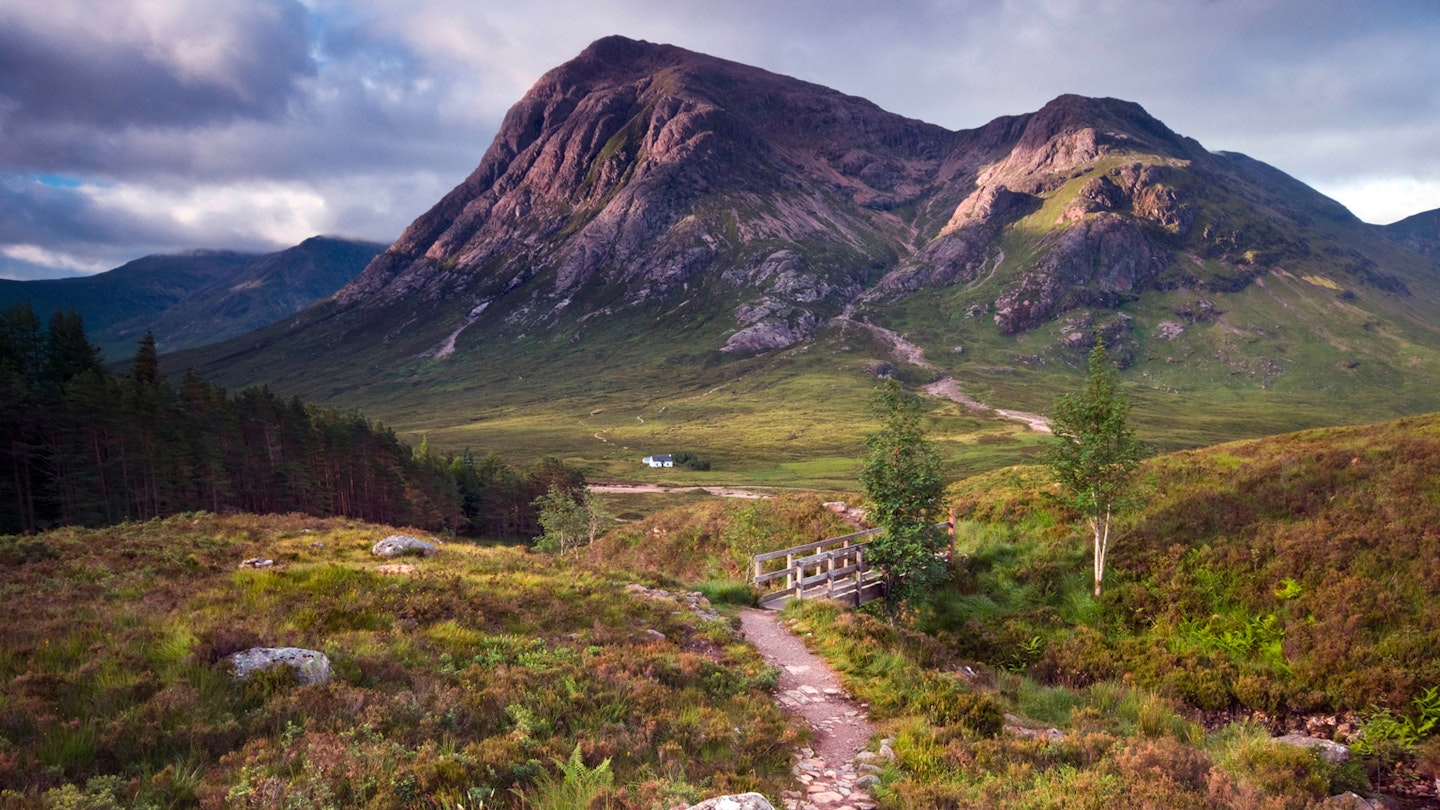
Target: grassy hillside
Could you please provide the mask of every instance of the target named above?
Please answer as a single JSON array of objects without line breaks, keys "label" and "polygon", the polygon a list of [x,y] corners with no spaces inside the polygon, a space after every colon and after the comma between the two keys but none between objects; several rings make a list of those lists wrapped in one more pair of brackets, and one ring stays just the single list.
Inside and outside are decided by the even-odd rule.
[{"label": "grassy hillside", "polygon": [[1080,686],[1120,676],[1154,687],[1206,711],[1259,711],[1275,717],[1384,707],[1403,713],[1440,681],[1440,504],[1440,414],[1361,427],[1326,429],[1163,456],[1148,461],[1112,548],[1107,594],[1099,602],[1085,596],[1089,550],[1072,517],[1044,496],[1049,486],[1040,470],[1019,468],[970,479],[951,488],[964,521],[960,533],[967,554],[934,620],[937,627],[963,634],[974,653],[998,662],[1024,648],[1015,661],[1049,680]]},{"label": "grassy hillside", "polygon": [[[1106,595],[1092,598],[1089,542],[1077,529],[1077,517],[1046,495],[1052,488],[1040,467],[1017,467],[972,477],[952,485],[947,498],[959,511],[958,556],[948,583],[901,629],[821,602],[791,606],[787,616],[844,675],[848,689],[868,701],[899,756],[879,793],[883,807],[1308,807],[1342,789],[1377,790],[1424,804],[1436,798],[1429,781],[1440,774],[1440,568],[1440,497],[1440,414],[1359,427],[1325,429],[1160,456],[1147,461],[1112,548]],[[691,508],[652,516],[629,535],[652,540],[660,551],[631,563],[713,577],[736,550],[722,541],[743,536],[733,522],[714,529],[715,513]],[[1289,730],[1351,744],[1355,760],[1338,768],[1269,739]],[[1001,714],[1005,724],[1032,730],[997,734]],[[695,556],[721,563],[707,570],[694,567]]]},{"label": "grassy hillside", "polygon": [[[394,529],[337,520],[189,515],[107,529],[0,538],[0,596],[12,622],[0,648],[0,794],[9,807],[365,806],[574,808],[592,794],[614,807],[653,807],[751,788],[775,798],[789,786],[789,752],[804,739],[769,702],[775,676],[724,622],[704,621],[671,603],[635,599],[623,590],[630,581],[702,586],[716,598],[744,602],[743,559],[754,550],[844,530],[815,497],[756,503],[699,499],[621,526],[581,557],[565,561],[512,548],[449,543],[409,574],[384,574],[367,548]],[[1423,804],[1440,757],[1436,741],[1440,584],[1433,526],[1440,522],[1440,414],[1357,428],[1328,429],[1157,457],[1148,462],[1115,544],[1105,598],[1089,596],[1088,550],[1037,468],[1012,468],[959,481],[948,494],[963,518],[951,582],[900,627],[831,603],[792,604],[784,618],[839,670],[895,750],[874,790],[882,808],[1309,808],[1344,790],[1407,792]],[[224,671],[223,655],[255,644],[304,646],[327,652],[337,677],[329,686],[296,686],[277,674],[239,683]],[[1352,743],[1357,760],[1340,766],[1270,739],[1291,728]],[[241,558],[274,558],[274,570],[236,569]]]},{"label": "grassy hillside", "polygon": [[[765,693],[776,675],[721,622],[704,621],[667,603],[628,596],[622,579],[519,549],[451,543],[407,574],[383,574],[368,549],[393,528],[298,517],[221,517],[193,514],[102,530],[62,530],[31,537],[0,537],[0,599],[10,620],[0,653],[0,805],[19,808],[320,807],[571,807],[590,788],[607,795],[613,807],[649,808],[718,793],[758,789],[775,796],[788,778],[790,750],[800,741]],[[328,654],[336,678],[327,686],[297,686],[280,673],[237,682],[224,668],[223,655],[254,645],[308,647]],[[236,569],[241,560],[260,555],[277,561],[269,570]]]},{"label": "grassy hillside", "polygon": [[[1375,290],[1320,273],[1274,270],[1239,292],[1145,292],[1115,314],[1081,312],[1023,335],[1003,335],[989,313],[971,309],[994,299],[1000,288],[996,279],[919,293],[873,310],[875,321],[906,333],[925,353],[933,371],[899,361],[890,346],[854,323],[834,322],[797,347],[743,359],[718,353],[726,325],[716,318],[699,322],[668,318],[670,301],[627,316],[602,316],[529,334],[511,334],[503,318],[479,321],[459,331],[454,354],[430,357],[442,344],[397,325],[441,321],[463,325],[463,314],[413,310],[347,330],[326,326],[344,319],[323,306],[302,317],[303,326],[281,324],[226,344],[168,359],[172,371],[194,367],[230,387],[259,383],[328,406],[362,409],[417,445],[422,435],[443,450],[495,451],[512,462],[546,453],[584,467],[590,478],[852,489],[863,433],[876,425],[866,406],[876,383],[873,370],[888,364],[914,388],[949,374],[966,394],[995,407],[1045,412],[1059,393],[1079,386],[1090,332],[1123,323],[1111,353],[1127,362],[1123,377],[1142,439],[1166,451],[1427,411],[1440,387],[1440,338],[1412,298],[1398,306]],[[971,413],[948,401],[933,399],[929,426],[956,477],[1029,461],[1044,438],[1011,421]],[[714,462],[714,472],[694,475],[649,472],[637,463],[645,454],[691,450]],[[326,359],[343,343],[344,362]],[[1083,340],[1067,349],[1066,335]]]},{"label": "grassy hillside", "polygon": [[[514,464],[548,454],[585,469],[590,480],[616,479],[692,485],[718,483],[822,489],[853,489],[865,432],[879,426],[868,405],[878,380],[870,370],[892,360],[889,348],[862,328],[834,329],[812,345],[741,360],[697,349],[689,324],[669,324],[659,317],[638,330],[635,321],[597,318],[582,329],[519,339],[504,334],[503,324],[477,324],[462,333],[456,354],[404,364],[392,362],[396,353],[414,358],[436,347],[378,323],[346,335],[346,361],[318,374],[313,363],[331,350],[330,334],[319,327],[293,328],[284,322],[236,341],[166,358],[167,368],[178,372],[192,365],[211,378],[232,386],[260,382],[309,402],[360,408],[418,446],[422,435],[440,449],[498,453]],[[933,400],[929,424],[956,476],[1021,462],[1033,455],[1038,437],[1016,422],[972,415],[951,402]],[[643,456],[682,450],[694,451],[714,464],[710,473],[648,470],[638,463]],[[906,367],[899,371],[912,385],[928,382],[934,374]],[[324,321],[331,316],[324,305],[303,317]],[[262,347],[252,353],[242,343]]]}]

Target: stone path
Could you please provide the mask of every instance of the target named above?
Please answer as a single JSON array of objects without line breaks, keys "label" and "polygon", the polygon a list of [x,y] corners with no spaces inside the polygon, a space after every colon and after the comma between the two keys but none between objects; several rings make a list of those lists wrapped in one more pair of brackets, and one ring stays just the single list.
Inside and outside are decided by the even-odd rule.
[{"label": "stone path", "polygon": [[866,704],[858,704],[843,691],[832,669],[805,647],[803,642],[779,624],[775,612],[751,609],[740,613],[744,637],[781,671],[777,689],[777,701],[783,709],[805,720],[815,732],[814,746],[797,751],[794,772],[804,791],[787,791],[782,797],[785,810],[870,810],[876,806],[866,788],[878,781],[879,764],[885,756],[893,756],[886,741],[879,755],[866,751],[874,730],[868,720]]}]

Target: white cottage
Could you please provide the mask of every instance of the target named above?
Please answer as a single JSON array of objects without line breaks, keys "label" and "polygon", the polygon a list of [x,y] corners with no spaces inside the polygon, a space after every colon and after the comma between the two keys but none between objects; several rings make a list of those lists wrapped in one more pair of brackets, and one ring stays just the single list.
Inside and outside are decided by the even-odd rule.
[{"label": "white cottage", "polygon": [[657,468],[664,467],[674,467],[673,456],[668,455],[655,455],[644,457],[642,463],[651,467]]}]

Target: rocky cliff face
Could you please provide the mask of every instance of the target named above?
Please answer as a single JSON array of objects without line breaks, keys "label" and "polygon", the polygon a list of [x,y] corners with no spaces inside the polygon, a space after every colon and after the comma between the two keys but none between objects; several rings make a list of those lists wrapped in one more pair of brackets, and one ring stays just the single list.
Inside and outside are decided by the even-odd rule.
[{"label": "rocky cliff face", "polygon": [[1114,307],[1151,289],[1236,290],[1285,263],[1330,262],[1365,283],[1403,295],[1404,280],[1383,273],[1365,254],[1342,255],[1337,234],[1362,228],[1344,208],[1262,163],[1237,155],[1210,153],[1126,101],[1061,96],[1035,113],[998,119],[978,129],[954,132],[887,113],[861,98],[682,49],[610,37],[545,75],[509,113],[478,168],[335,297],[342,309],[374,312],[407,300],[443,305],[459,327],[482,322],[508,334],[529,333],[661,305],[672,313],[723,311],[731,326],[718,349],[743,355],[793,345],[849,306],[885,302],[928,287],[989,282],[983,309],[1003,334],[1030,331],[1077,308]]}]

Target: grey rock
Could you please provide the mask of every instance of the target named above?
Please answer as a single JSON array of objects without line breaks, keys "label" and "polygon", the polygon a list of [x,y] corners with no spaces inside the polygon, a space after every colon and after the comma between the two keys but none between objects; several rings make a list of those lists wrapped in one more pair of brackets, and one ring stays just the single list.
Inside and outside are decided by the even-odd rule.
[{"label": "grey rock", "polygon": [[1173,340],[1181,335],[1184,331],[1184,326],[1178,322],[1166,320],[1160,323],[1155,330],[1154,335],[1157,339],[1165,341]]},{"label": "grey rock", "polygon": [[1323,760],[1333,765],[1346,764],[1350,758],[1350,751],[1347,746],[1332,741],[1296,733],[1292,733],[1273,739],[1276,743],[1314,750]]},{"label": "grey rock", "polygon": [[330,662],[325,654],[317,651],[292,647],[269,648],[257,647],[229,655],[227,660],[231,663],[235,677],[245,679],[255,672],[286,664],[293,669],[299,683],[303,685],[327,683],[330,679]]},{"label": "grey rock", "polygon": [[439,549],[430,543],[416,538],[398,535],[392,535],[376,543],[371,550],[372,555],[389,558],[403,556],[417,556],[428,557],[438,553]]},{"label": "grey rock", "polygon": [[239,565],[240,568],[252,568],[256,569],[273,567],[274,563],[271,559],[258,557],[256,558],[249,558],[242,561]]},{"label": "grey rock", "polygon": [[743,794],[721,796],[712,798],[691,806],[686,810],[775,810],[772,804],[761,794],[752,792]]},{"label": "grey rock", "polygon": [[1377,799],[1373,800],[1364,798],[1352,792],[1347,792],[1329,798],[1317,806],[1323,810],[1383,810],[1387,806]]}]

